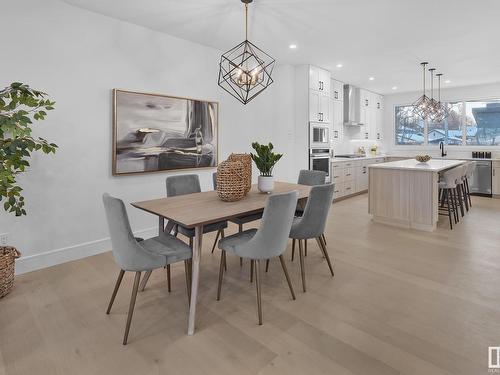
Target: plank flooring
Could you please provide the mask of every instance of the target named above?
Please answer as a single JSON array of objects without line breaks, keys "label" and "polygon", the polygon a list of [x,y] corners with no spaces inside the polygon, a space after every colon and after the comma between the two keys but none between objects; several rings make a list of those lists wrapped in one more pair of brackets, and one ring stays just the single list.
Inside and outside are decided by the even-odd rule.
[{"label": "plank flooring", "polygon": [[121,344],[134,274],[126,274],[111,314],[106,316],[105,311],[118,271],[110,252],[19,276],[13,293],[0,300],[0,375],[34,374],[262,374],[487,374],[487,347],[500,345],[500,200],[474,197],[472,211],[450,232],[446,218],[441,218],[436,232],[428,233],[391,227],[373,223],[367,213],[367,195],[362,195],[333,204],[326,233],[329,251],[334,261],[335,275],[332,279],[315,242],[310,241],[306,265],[308,293],[301,292],[298,259],[290,263],[290,247],[285,255],[298,300],[292,301],[278,260],[271,261],[269,274],[262,271],[264,326],[257,326],[255,286],[249,283],[249,263],[240,269],[238,258],[228,256],[228,272],[225,276],[221,301],[215,301],[216,294],[219,253],[209,254],[214,236],[205,236],[204,242],[196,335],[186,336],[188,303],[182,263],[172,268],[172,293],[167,293],[164,271],[153,271],[147,289],[139,293],[127,347]]}]

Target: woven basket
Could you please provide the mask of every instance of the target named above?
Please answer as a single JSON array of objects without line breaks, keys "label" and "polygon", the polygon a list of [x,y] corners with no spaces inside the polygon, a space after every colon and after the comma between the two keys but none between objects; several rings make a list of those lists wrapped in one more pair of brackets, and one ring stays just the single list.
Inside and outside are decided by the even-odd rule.
[{"label": "woven basket", "polygon": [[245,194],[249,192],[251,188],[252,182],[252,162],[251,155],[249,154],[237,154],[233,153],[229,156],[228,160],[231,161],[240,161],[243,165],[244,168],[243,175],[245,179],[246,184],[245,189]]},{"label": "woven basket", "polygon": [[217,194],[221,200],[230,202],[242,199],[246,194],[246,181],[243,164],[239,161],[233,161],[225,160],[217,167]]},{"label": "woven basket", "polygon": [[0,247],[0,298],[1,298],[8,294],[11,290],[13,286],[14,282],[15,259],[19,258],[21,255],[19,251],[13,247],[7,247]]}]

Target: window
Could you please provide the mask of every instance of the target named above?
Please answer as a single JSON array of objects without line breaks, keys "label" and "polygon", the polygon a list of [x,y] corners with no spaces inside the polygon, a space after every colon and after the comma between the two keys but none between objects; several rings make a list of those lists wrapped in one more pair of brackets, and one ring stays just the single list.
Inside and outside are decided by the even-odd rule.
[{"label": "window", "polygon": [[466,138],[466,144],[469,145],[495,146],[500,145],[500,100],[493,100],[489,101],[472,101],[466,102],[466,107],[465,122],[467,131]]},{"label": "window", "polygon": [[450,110],[450,114],[446,119],[439,123],[425,121],[414,115],[412,105],[400,106],[395,106],[395,145],[436,145],[442,142],[448,145],[498,146],[500,146],[500,98],[491,100],[461,101],[448,103]]},{"label": "window", "polygon": [[450,110],[449,116],[440,123],[429,122],[428,127],[428,144],[433,145],[442,142],[449,145],[462,145],[462,120],[463,102],[458,102],[456,103],[448,103]]},{"label": "window", "polygon": [[420,145],[424,144],[424,124],[423,120],[413,114],[413,106],[396,106],[395,109],[395,139],[396,145]]}]

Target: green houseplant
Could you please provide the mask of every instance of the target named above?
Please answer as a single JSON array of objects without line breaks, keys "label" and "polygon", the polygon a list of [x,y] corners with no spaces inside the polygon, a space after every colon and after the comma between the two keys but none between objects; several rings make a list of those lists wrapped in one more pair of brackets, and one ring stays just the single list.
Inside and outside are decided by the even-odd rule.
[{"label": "green houseplant", "polygon": [[[4,210],[17,216],[26,215],[25,200],[22,194],[23,189],[19,186],[16,177],[30,166],[29,159],[33,151],[41,151],[46,154],[55,153],[57,145],[49,142],[42,138],[35,138],[31,136],[33,121],[44,120],[48,111],[54,109],[54,102],[47,99],[47,95],[40,91],[32,89],[26,84],[15,82],[0,91],[0,201],[3,205]],[[16,248],[8,246],[0,246],[0,298],[9,293],[13,286],[15,261],[20,255]]]},{"label": "green houseplant", "polygon": [[274,147],[272,143],[270,143],[267,145],[261,145],[257,142],[253,142],[252,147],[256,152],[257,154],[251,153],[251,157],[254,162],[259,170],[260,174],[258,178],[258,185],[259,191],[264,193],[268,193],[274,190],[274,178],[272,174],[273,169],[276,163],[280,160],[283,155],[279,154],[273,152]]}]

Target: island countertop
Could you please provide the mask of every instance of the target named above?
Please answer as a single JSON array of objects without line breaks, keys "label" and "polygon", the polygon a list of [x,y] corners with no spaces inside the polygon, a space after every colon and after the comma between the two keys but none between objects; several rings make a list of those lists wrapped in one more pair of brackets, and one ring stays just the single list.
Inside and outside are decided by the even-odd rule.
[{"label": "island countertop", "polygon": [[418,171],[435,172],[440,172],[460,165],[466,162],[463,160],[440,160],[432,159],[426,163],[421,163],[414,159],[409,159],[405,160],[402,160],[377,164],[369,165],[368,168],[379,169],[406,170]]}]

